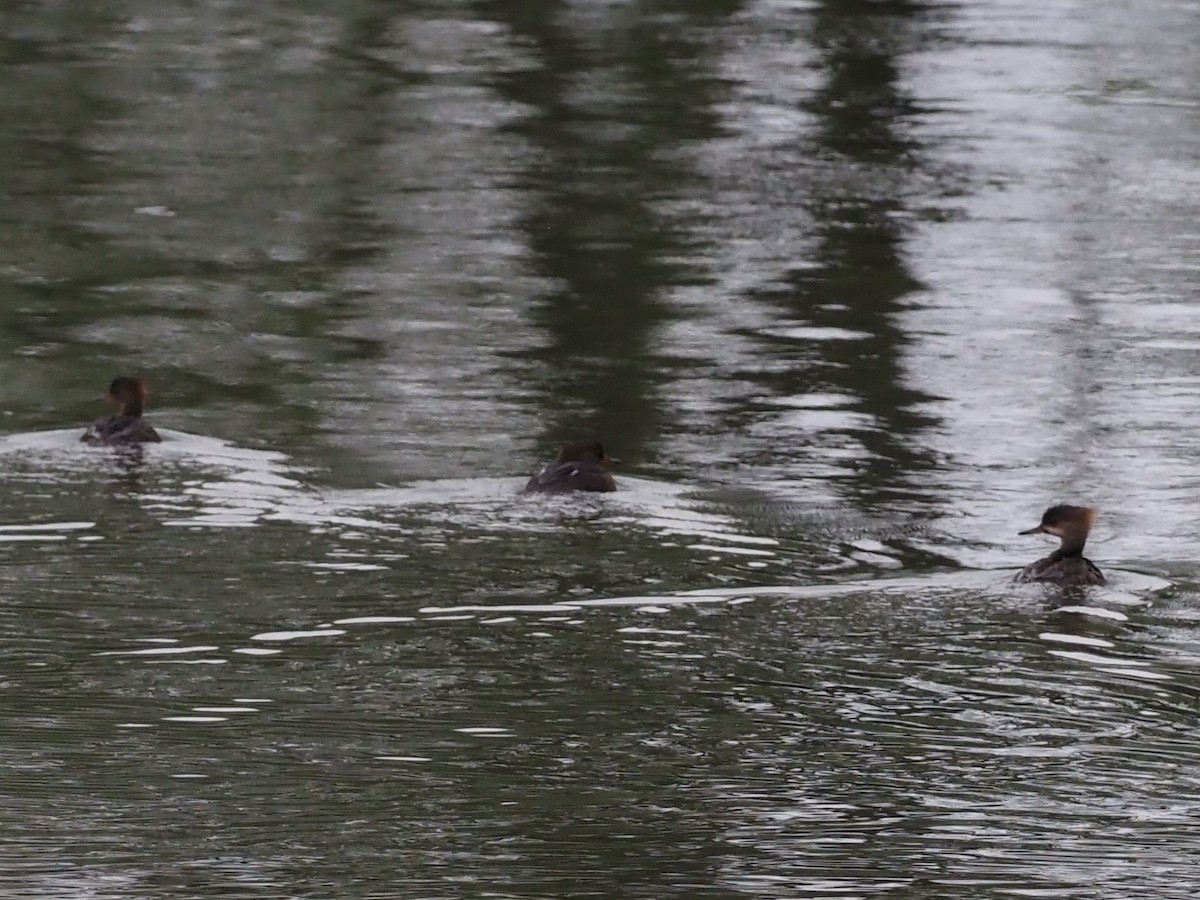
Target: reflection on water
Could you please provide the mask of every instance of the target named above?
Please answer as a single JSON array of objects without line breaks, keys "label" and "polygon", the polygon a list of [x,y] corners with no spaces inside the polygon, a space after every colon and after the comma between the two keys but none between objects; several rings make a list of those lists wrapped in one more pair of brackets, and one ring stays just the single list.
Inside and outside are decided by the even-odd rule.
[{"label": "reflection on water", "polygon": [[[19,4],[3,13],[0,161],[0,360],[5,386],[0,444],[0,683],[8,700],[1,854],[9,893],[34,897],[501,896],[1190,896],[1197,680],[1195,407],[1200,399],[1192,259],[1196,252],[1195,15],[1165,0],[1126,10],[964,3],[443,4],[313,3],[282,16],[262,5],[90,9]],[[1053,501],[1089,501],[1104,510],[1088,548],[1112,583],[1072,591],[1010,580],[1038,552],[1015,533]],[[143,373],[155,387],[150,416],[165,442],[128,453],[78,443],[97,391],[122,372]],[[598,436],[624,463],[612,496],[519,498],[520,486],[559,440]]]},{"label": "reflection on water", "polygon": [[[986,835],[1019,832],[1039,841],[1089,825],[1089,854],[1119,852],[1128,838],[1092,828],[1120,773],[1102,760],[1137,735],[1141,775],[1181,765],[1171,737],[1194,692],[1189,663],[1160,653],[1150,606],[1173,589],[1166,581],[1113,567],[1110,588],[1069,591],[1010,583],[1011,570],[962,569],[911,542],[945,546],[952,538],[775,507],[772,517],[755,513],[770,501],[624,476],[616,495],[519,500],[520,477],[332,491],[284,456],[175,432],[140,458],[133,481],[108,450],[81,456],[72,431],[10,436],[0,455],[5,481],[29,508],[63,508],[62,490],[73,490],[94,518],[15,526],[0,534],[53,536],[73,549],[55,556],[10,554],[2,578],[11,588],[6,640],[18,648],[7,675],[27,701],[14,709],[12,826],[29,821],[49,773],[71,772],[76,798],[33,836],[21,886],[39,892],[137,893],[183,883],[168,872],[209,858],[205,835],[214,827],[228,834],[225,853],[287,871],[289,885],[321,881],[301,859],[314,840],[348,866],[385,880],[398,855],[421,882],[471,850],[470,833],[521,848],[491,862],[512,895],[567,891],[564,859],[581,859],[570,879],[617,893],[630,871],[668,893],[684,871],[702,874],[711,890],[774,894],[782,883],[869,887],[893,881],[867,849],[880,841],[894,845],[893,861],[918,868],[939,847],[945,878],[1009,886],[1027,883],[1024,848]],[[97,888],[89,876],[58,886],[59,855],[45,856],[63,826],[89,831],[68,857],[133,880]],[[173,836],[160,864],[121,865],[106,841],[144,835],[149,820]],[[660,862],[628,860],[610,828],[652,845],[672,836]],[[1047,769],[1072,786],[1039,787],[1027,768],[1060,761],[1082,771]],[[1044,884],[1068,885],[1082,877],[1083,861],[1047,855],[1062,870]],[[217,894],[241,882],[204,863],[200,883]],[[80,768],[77,745],[98,738],[108,750]],[[743,848],[780,869],[770,879]],[[971,862],[976,852],[993,861],[986,875]],[[1011,783],[1032,792],[1014,807]],[[30,640],[26,623],[38,621],[43,640]]]}]

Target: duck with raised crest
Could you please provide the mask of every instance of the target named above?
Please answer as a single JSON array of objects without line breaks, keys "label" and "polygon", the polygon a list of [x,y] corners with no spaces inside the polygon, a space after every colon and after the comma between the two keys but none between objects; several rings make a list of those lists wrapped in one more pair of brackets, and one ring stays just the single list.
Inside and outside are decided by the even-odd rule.
[{"label": "duck with raised crest", "polygon": [[88,428],[80,441],[95,445],[121,445],[154,442],[161,442],[161,438],[154,428],[142,417],[148,392],[145,381],[140,377],[120,376],[111,381],[108,393],[103,399],[116,404],[118,408],[114,415],[98,421]]},{"label": "duck with raised crest", "polygon": [[1050,582],[1066,586],[1075,585],[1103,585],[1107,581],[1099,569],[1082,554],[1091,527],[1097,515],[1095,508],[1066,505],[1055,505],[1046,510],[1038,526],[1018,533],[1022,535],[1035,534],[1047,534],[1060,538],[1061,546],[1048,556],[1025,567],[1014,579],[1019,582]]},{"label": "duck with raised crest", "polygon": [[607,456],[600,441],[575,441],[562,444],[556,458],[531,477],[523,490],[522,494],[546,493],[557,494],[581,491],[590,492],[611,492],[616,490],[615,480],[608,470],[610,466],[619,463],[618,459]]}]

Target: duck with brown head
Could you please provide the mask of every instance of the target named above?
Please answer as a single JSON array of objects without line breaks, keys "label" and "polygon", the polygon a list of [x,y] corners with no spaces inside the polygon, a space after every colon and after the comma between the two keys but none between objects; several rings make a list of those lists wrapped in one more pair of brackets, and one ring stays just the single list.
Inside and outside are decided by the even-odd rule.
[{"label": "duck with brown head", "polygon": [[615,480],[608,470],[610,466],[619,463],[618,459],[607,456],[600,441],[576,441],[562,444],[556,458],[531,477],[523,490],[522,494],[545,493],[556,494],[578,492],[611,492],[616,490]]},{"label": "duck with brown head", "polygon": [[1038,526],[1018,533],[1022,535],[1035,534],[1047,534],[1060,538],[1061,546],[1048,556],[1025,567],[1014,579],[1019,582],[1048,582],[1064,585],[1103,585],[1107,581],[1099,569],[1083,555],[1083,549],[1098,512],[1094,508],[1068,505],[1055,505],[1046,510]]},{"label": "duck with brown head", "polygon": [[119,376],[111,382],[108,393],[103,399],[117,405],[117,412],[108,418],[102,419],[90,426],[81,438],[82,442],[97,445],[116,445],[161,442],[161,438],[154,428],[143,418],[144,408],[148,393],[145,381],[141,377]]}]

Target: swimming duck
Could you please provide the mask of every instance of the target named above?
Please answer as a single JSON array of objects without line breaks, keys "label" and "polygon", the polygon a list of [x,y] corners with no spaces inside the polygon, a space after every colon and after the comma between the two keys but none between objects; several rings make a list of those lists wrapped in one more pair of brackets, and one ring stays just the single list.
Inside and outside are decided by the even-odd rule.
[{"label": "swimming duck", "polygon": [[81,438],[82,442],[97,445],[117,445],[153,442],[161,442],[161,437],[143,417],[143,411],[148,392],[145,381],[139,377],[121,376],[112,380],[105,400],[119,405],[116,414],[92,424]]},{"label": "swimming duck", "polygon": [[1014,579],[1019,582],[1050,582],[1062,585],[1102,585],[1106,583],[1105,577],[1093,563],[1083,556],[1083,550],[1091,527],[1098,512],[1093,508],[1068,505],[1055,505],[1046,510],[1039,525],[1018,533],[1022,535],[1035,534],[1047,534],[1060,538],[1061,546],[1048,556],[1025,567]]},{"label": "swimming duck", "polygon": [[616,491],[615,479],[606,468],[620,461],[606,455],[602,444],[598,441],[576,441],[562,444],[556,458],[531,477],[523,490],[522,494],[543,493],[569,493],[577,491],[600,492]]}]

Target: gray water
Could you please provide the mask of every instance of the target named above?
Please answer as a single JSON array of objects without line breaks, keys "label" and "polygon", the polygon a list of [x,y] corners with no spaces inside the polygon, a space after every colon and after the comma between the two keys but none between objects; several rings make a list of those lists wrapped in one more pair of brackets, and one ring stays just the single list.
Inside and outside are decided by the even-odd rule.
[{"label": "gray water", "polygon": [[[1200,589],[1200,314],[1200,12],[1191,2],[535,2],[75,3],[11,2],[0,13],[0,491],[0,896],[57,898],[472,897],[1190,897],[1196,894]],[[1089,549],[1111,584],[1076,591],[1011,583],[1012,572],[1049,548],[1017,533],[1058,500],[1102,509]],[[622,461],[615,495],[521,500],[518,489],[560,439],[596,436]],[[163,444],[118,454],[77,443],[111,377],[145,374]]]}]

